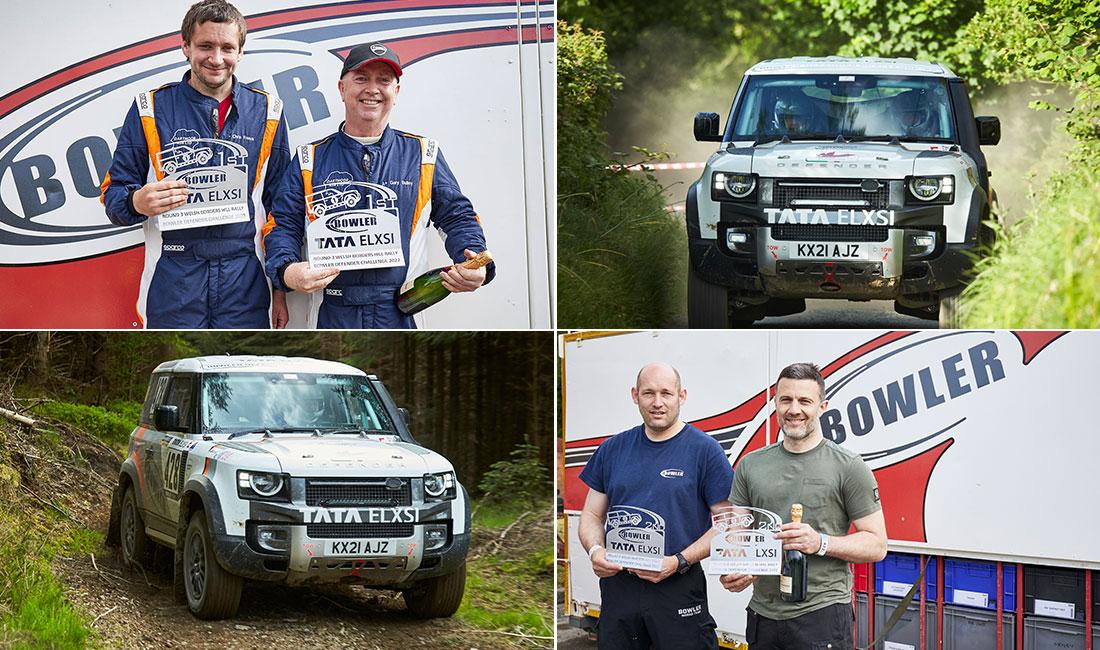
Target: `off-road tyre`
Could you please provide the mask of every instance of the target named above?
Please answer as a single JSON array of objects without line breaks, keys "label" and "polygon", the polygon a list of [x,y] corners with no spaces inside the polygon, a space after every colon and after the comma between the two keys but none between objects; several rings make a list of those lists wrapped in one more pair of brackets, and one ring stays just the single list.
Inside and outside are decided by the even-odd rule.
[{"label": "off-road tyre", "polygon": [[197,618],[208,620],[224,619],[234,616],[239,608],[243,579],[226,571],[217,560],[206,522],[205,511],[199,510],[193,513],[186,530],[183,548],[183,578],[188,607]]},{"label": "off-road tyre", "polygon": [[137,503],[135,490],[132,485],[127,487],[126,491],[123,497],[119,519],[119,540],[123,563],[127,566],[144,568],[150,566],[155,543],[146,535],[144,523]]},{"label": "off-road tyre", "polygon": [[404,592],[404,598],[409,611],[415,617],[425,619],[450,617],[457,611],[463,598],[466,580],[466,566],[465,561],[454,573],[427,579],[419,583],[414,587]]},{"label": "off-road tyre", "polygon": [[727,288],[709,283],[699,278],[690,267],[688,273],[688,288],[687,292],[688,320],[689,327],[693,329],[725,329],[731,327],[730,318],[729,292]]}]

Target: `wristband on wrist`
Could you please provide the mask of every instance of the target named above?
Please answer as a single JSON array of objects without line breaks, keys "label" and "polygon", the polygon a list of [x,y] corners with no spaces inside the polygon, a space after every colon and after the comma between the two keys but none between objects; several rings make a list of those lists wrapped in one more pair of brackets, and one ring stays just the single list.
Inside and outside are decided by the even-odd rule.
[{"label": "wristband on wrist", "polygon": [[135,215],[143,217],[147,217],[148,216],[139,212],[134,205],[133,201],[133,197],[136,192],[136,189],[130,189],[127,194],[127,207],[130,212]]},{"label": "wristband on wrist", "polygon": [[820,533],[820,547],[816,554],[816,555],[821,556],[825,556],[828,548],[829,536],[823,533]]},{"label": "wristband on wrist", "polygon": [[594,554],[597,550],[605,548],[601,545],[596,545],[592,546],[588,551],[588,555],[590,559],[591,560]]},{"label": "wristband on wrist", "polygon": [[674,555],[678,562],[677,573],[680,574],[684,574],[691,568],[691,564],[687,561],[684,555],[680,551]]}]

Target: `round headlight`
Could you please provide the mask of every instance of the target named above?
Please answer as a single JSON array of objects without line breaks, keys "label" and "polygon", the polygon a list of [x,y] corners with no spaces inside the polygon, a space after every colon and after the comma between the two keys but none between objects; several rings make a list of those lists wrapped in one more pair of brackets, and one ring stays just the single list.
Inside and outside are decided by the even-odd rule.
[{"label": "round headlight", "polygon": [[430,496],[437,497],[442,495],[446,489],[444,480],[442,475],[425,475],[424,482],[424,488],[426,493]]},{"label": "round headlight", "polygon": [[942,187],[940,178],[936,177],[912,177],[909,182],[909,188],[913,195],[919,199],[927,201],[935,199],[941,192]]},{"label": "round headlight", "polygon": [[743,198],[748,196],[753,190],[755,186],[755,177],[751,174],[728,174],[725,178],[725,188],[728,194],[736,198]]},{"label": "round headlight", "polygon": [[249,484],[252,490],[258,494],[265,497],[273,496],[281,490],[283,485],[283,480],[281,475],[264,473],[252,473],[249,478]]}]

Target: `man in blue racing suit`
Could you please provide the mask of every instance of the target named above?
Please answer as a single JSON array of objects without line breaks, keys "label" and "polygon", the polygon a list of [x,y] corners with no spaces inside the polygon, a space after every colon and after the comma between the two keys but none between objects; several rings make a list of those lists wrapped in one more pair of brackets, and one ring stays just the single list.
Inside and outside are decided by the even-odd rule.
[{"label": "man in blue racing suit", "polygon": [[[103,182],[101,199],[111,222],[124,226],[142,224],[146,240],[145,266],[139,290],[136,321],[150,328],[268,328],[271,324],[271,289],[263,270],[260,231],[267,211],[256,205],[272,206],[275,190],[291,157],[279,99],[238,82],[233,74],[242,54],[246,31],[243,15],[224,0],[203,0],[189,8],[182,25],[182,49],[191,67],[182,80],[139,95],[126,116],[110,169]],[[163,214],[178,207],[204,207],[214,197],[226,197],[240,205],[231,207],[235,219],[249,218],[231,223],[203,221],[199,224],[174,230]],[[203,184],[213,178],[232,178],[235,185]],[[192,188],[182,179],[165,179],[177,172],[192,179]]]},{"label": "man in blue racing suit", "polygon": [[[345,61],[338,86],[345,109],[345,121],[337,132],[313,144],[300,146],[283,179],[264,234],[267,272],[277,290],[323,292],[321,301],[314,300],[310,323],[320,328],[416,328],[412,317],[399,311],[394,300],[402,284],[423,272],[426,260],[427,224],[422,215],[430,200],[430,222],[443,232],[445,247],[455,265],[441,273],[444,286],[452,292],[472,291],[494,278],[495,265],[473,270],[456,265],[487,248],[484,234],[471,202],[463,195],[435,140],[398,131],[388,126],[389,116],[400,88],[401,64],[398,55],[383,43],[369,43],[353,48]],[[386,253],[377,266],[355,270],[315,269],[300,255],[308,224],[325,215],[347,210],[363,214],[375,214],[385,227],[366,238]]]}]

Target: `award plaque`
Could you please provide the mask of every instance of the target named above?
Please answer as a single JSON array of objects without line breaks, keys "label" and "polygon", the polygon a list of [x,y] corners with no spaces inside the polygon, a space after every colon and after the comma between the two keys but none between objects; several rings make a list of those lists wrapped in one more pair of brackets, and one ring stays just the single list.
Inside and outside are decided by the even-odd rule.
[{"label": "award plaque", "polygon": [[156,218],[160,231],[168,231],[250,221],[250,216],[247,201],[247,173],[243,167],[224,165],[175,172],[166,176],[164,180],[181,180],[187,183],[188,191],[187,204],[161,214]]},{"label": "award plaque", "polygon": [[654,512],[633,506],[617,505],[610,508],[607,515],[605,542],[607,561],[629,568],[653,571],[660,571],[665,555],[664,530],[665,526],[663,518]]},{"label": "award plaque", "polygon": [[389,187],[353,180],[349,172],[334,171],[305,198],[311,220],[306,229],[306,250],[310,267],[317,269],[333,268],[348,270],[405,266],[397,193]]},{"label": "award plaque", "polygon": [[316,219],[308,225],[306,234],[308,259],[311,267],[316,269],[335,268],[346,270],[382,267],[405,266],[399,216],[380,210],[367,210],[334,213],[330,213]]},{"label": "award plaque", "polygon": [[732,506],[712,515],[713,527],[718,531],[711,541],[711,548],[707,570],[708,574],[724,574],[737,573],[751,575],[777,575],[781,574],[782,542],[774,537],[782,524],[781,518],[774,513],[762,509],[740,506]]}]

